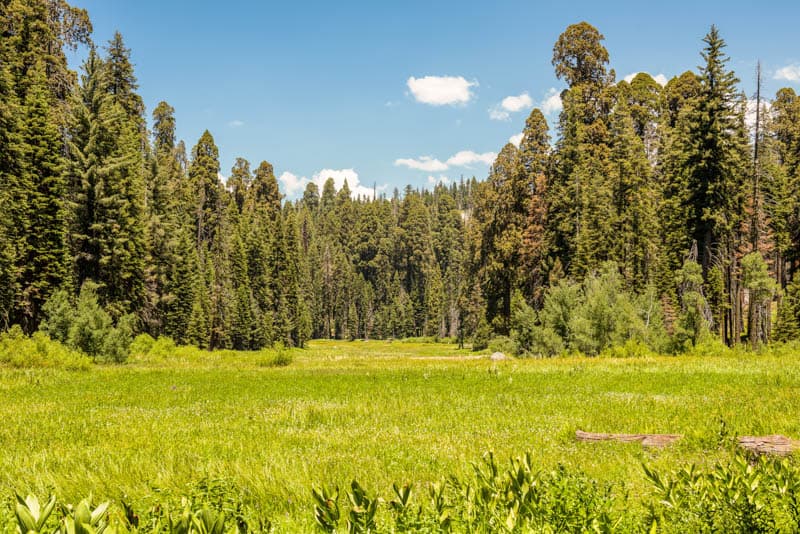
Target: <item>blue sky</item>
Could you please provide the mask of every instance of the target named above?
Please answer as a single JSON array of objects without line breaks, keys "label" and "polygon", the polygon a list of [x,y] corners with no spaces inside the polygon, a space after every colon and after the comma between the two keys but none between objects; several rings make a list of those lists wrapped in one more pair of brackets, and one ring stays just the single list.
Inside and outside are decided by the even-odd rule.
[{"label": "blue sky", "polygon": [[671,77],[700,64],[701,40],[713,22],[729,45],[726,50],[747,94],[754,93],[756,60],[763,61],[768,96],[784,85],[800,89],[800,49],[797,37],[800,1],[781,2],[677,0],[667,2],[578,0],[566,2],[500,0],[480,2],[432,0],[294,1],[73,0],[71,4],[88,9],[93,22],[95,42],[104,44],[118,29],[130,48],[148,115],[161,99],[175,107],[179,135],[190,149],[205,129],[210,130],[220,149],[222,175],[228,175],[236,157],[247,157],[254,169],[262,159],[272,162],[285,193],[295,198],[307,180],[348,177],[350,186],[367,194],[376,185],[381,191],[473,176],[484,178],[493,154],[521,130],[531,105],[544,106],[551,124],[558,116],[558,98],[552,96],[565,87],[555,77],[550,63],[554,41],[567,25],[586,19],[603,33],[618,79],[639,71]]}]

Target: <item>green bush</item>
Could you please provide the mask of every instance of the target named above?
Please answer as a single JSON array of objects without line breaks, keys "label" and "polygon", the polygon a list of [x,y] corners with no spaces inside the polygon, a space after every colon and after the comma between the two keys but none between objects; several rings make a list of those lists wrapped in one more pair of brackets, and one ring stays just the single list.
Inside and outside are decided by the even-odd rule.
[{"label": "green bush", "polygon": [[135,317],[131,314],[120,317],[115,326],[110,315],[99,305],[96,293],[96,284],[87,281],[83,284],[76,305],[72,305],[66,292],[57,291],[44,306],[46,318],[39,328],[42,332],[74,349],[79,350],[99,362],[122,363],[127,359],[134,331]]},{"label": "green bush", "polygon": [[134,338],[130,346],[130,357],[145,357],[149,354],[156,342],[154,338],[148,334],[143,333]]},{"label": "green bush", "polygon": [[293,360],[290,350],[286,349],[282,343],[276,343],[274,349],[265,349],[260,352],[256,360],[257,365],[261,367],[282,367],[290,365]]},{"label": "green bush", "polygon": [[627,341],[622,345],[615,345],[607,348],[602,351],[599,356],[605,358],[642,358],[655,356],[656,354],[643,342],[631,339]]},{"label": "green bush", "polygon": [[45,334],[41,332],[34,333],[31,337],[27,337],[17,324],[7,332],[0,334],[0,363],[19,368],[57,368],[69,370],[88,370],[91,365],[90,359],[81,353],[52,340]]},{"label": "green bush", "polygon": [[519,346],[514,340],[506,336],[498,336],[491,339],[488,345],[490,352],[500,352],[509,355],[515,355],[519,354]]},{"label": "green bush", "polygon": [[800,470],[789,460],[778,460],[762,457],[755,461],[741,454],[728,463],[718,463],[705,472],[692,465],[672,473],[662,474],[645,467],[645,472],[653,491],[648,507],[649,515],[647,520],[658,532],[741,532],[754,533],[797,532],[800,527]]},{"label": "green bush", "polygon": [[485,319],[481,319],[475,332],[472,339],[472,351],[481,351],[487,349],[491,339],[492,331],[488,323]]}]

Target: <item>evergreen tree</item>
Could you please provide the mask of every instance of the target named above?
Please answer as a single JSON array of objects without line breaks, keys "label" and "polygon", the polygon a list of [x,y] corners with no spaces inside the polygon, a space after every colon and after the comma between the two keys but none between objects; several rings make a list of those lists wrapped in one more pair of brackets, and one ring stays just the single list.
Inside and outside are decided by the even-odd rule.
[{"label": "evergreen tree", "polygon": [[62,141],[50,102],[51,96],[47,87],[43,66],[40,65],[31,72],[32,79],[23,108],[26,119],[22,135],[23,152],[21,170],[29,187],[23,205],[28,210],[25,214],[23,242],[18,253],[20,274],[19,284],[20,298],[17,319],[27,331],[34,331],[42,319],[42,306],[57,289],[70,284],[70,259],[67,241],[67,219],[65,163],[62,153]]},{"label": "evergreen tree", "polygon": [[139,136],[135,123],[127,118],[122,108],[104,89],[107,72],[105,63],[92,50],[84,66],[84,75],[73,106],[74,114],[70,147],[71,162],[70,173],[76,213],[73,235],[77,266],[77,281],[80,286],[88,278],[98,283],[98,291],[103,303],[111,307],[112,315],[117,316],[140,309],[144,296],[144,192],[143,167]]}]

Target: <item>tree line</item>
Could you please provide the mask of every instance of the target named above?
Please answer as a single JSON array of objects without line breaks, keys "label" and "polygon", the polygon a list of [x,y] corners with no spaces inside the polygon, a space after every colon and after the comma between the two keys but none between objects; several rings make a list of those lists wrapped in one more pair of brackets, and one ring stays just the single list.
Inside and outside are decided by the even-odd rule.
[{"label": "tree line", "polygon": [[[470,179],[422,191],[410,188],[374,198],[353,197],[346,183],[338,191],[330,178],[321,189],[310,182],[301,198],[291,201],[282,196],[271,163],[237,159],[225,184],[220,181],[219,150],[207,130],[190,150],[176,136],[174,109],[163,101],[147,116],[127,47],[119,33],[102,47],[92,43],[89,14],[61,0],[4,0],[0,8],[0,325],[35,332],[55,309],[95,299],[114,324],[204,348],[256,349],[276,343],[300,347],[310,338],[454,337],[464,341],[510,335],[520,351],[547,354],[573,348],[591,353],[631,339],[649,343],[654,327],[680,345],[696,343],[702,336],[715,336],[729,345],[794,339],[800,335],[800,277],[795,277],[800,253],[800,100],[791,88],[751,106],[726,62],[725,43],[714,26],[703,40],[700,68],[675,77],[662,87],[649,74],[639,73],[629,82],[616,80],[600,31],[584,22],[569,26],[553,46],[555,74],[566,83],[554,140],[544,115],[536,108],[528,116],[520,145],[504,145],[485,180]],[[87,46],[88,55],[77,75],[68,68],[65,49]]]}]

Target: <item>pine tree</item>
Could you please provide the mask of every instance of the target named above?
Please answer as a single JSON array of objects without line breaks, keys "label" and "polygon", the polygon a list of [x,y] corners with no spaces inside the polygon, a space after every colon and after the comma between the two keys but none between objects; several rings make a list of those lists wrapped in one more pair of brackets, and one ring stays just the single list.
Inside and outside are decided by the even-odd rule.
[{"label": "pine tree", "polygon": [[42,306],[56,290],[70,284],[70,259],[67,241],[67,219],[65,163],[62,153],[62,139],[50,103],[51,97],[49,93],[43,68],[40,63],[31,73],[32,80],[22,109],[26,119],[22,137],[22,172],[30,186],[23,205],[27,208],[23,249],[19,250],[20,288],[19,314],[16,318],[28,332],[34,330],[42,319]]},{"label": "pine tree", "polygon": [[651,170],[643,141],[637,134],[627,101],[627,86],[620,84],[619,88],[622,93],[619,98],[611,117],[612,148],[610,166],[610,180],[613,191],[614,214],[613,223],[614,248],[611,257],[618,265],[628,286],[641,293],[653,280],[657,267],[657,219],[655,210],[658,194],[653,182]]},{"label": "pine tree", "polygon": [[526,183],[530,188],[522,241],[520,263],[519,284],[525,298],[533,302],[541,303],[542,293],[547,281],[548,259],[550,248],[546,225],[548,217],[548,172],[550,152],[550,142],[549,129],[544,116],[539,109],[534,109],[527,120],[519,150],[521,162],[524,170]]},{"label": "pine tree", "polygon": [[701,90],[695,113],[690,116],[685,142],[688,153],[686,171],[689,209],[688,224],[690,238],[698,243],[699,261],[707,282],[712,268],[716,267],[722,274],[726,304],[723,316],[719,318],[720,334],[725,342],[731,344],[736,342],[743,328],[739,291],[739,250],[744,207],[744,188],[748,166],[747,135],[744,126],[744,104],[735,86],[738,81],[734,74],[725,68],[728,59],[722,51],[726,45],[713,25],[705,40],[706,46],[702,54],[705,63],[700,72]]},{"label": "pine tree", "polygon": [[135,123],[127,118],[122,108],[104,89],[107,72],[105,64],[92,49],[84,67],[85,73],[73,106],[74,114],[70,147],[73,200],[77,206],[74,231],[74,246],[77,257],[77,285],[90,278],[98,283],[102,302],[110,307],[113,317],[139,309],[144,299],[144,188],[142,156],[139,135]]}]

